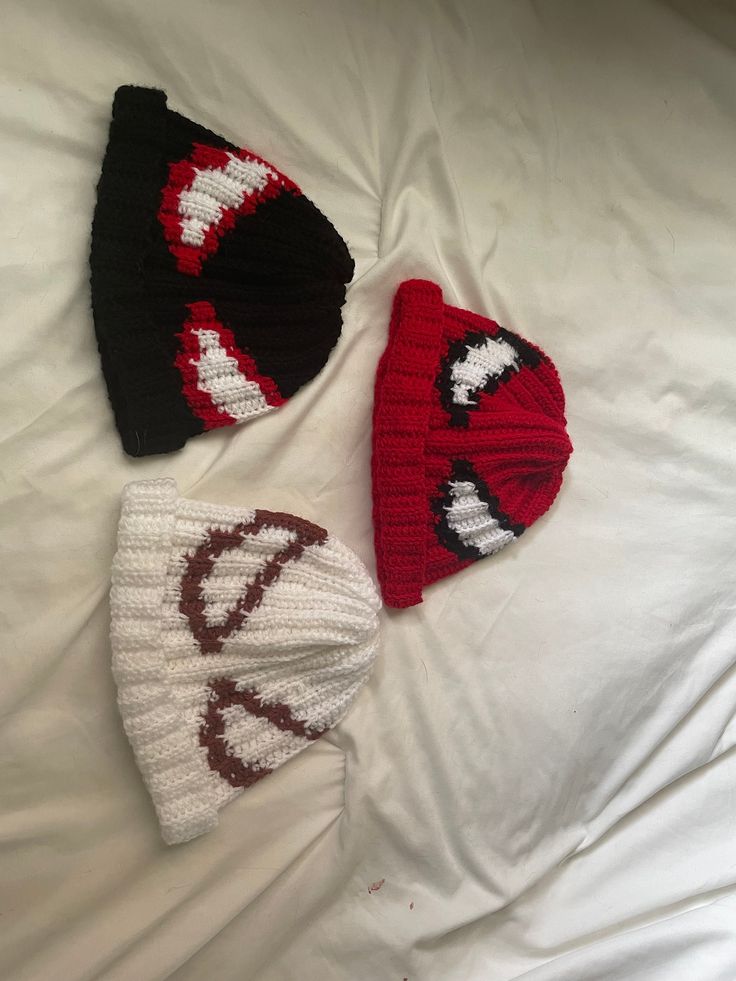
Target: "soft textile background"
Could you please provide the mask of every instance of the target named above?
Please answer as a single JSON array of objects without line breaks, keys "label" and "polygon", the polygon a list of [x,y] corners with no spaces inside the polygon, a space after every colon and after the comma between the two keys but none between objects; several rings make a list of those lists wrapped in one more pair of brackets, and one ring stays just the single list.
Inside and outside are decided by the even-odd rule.
[{"label": "soft textile background", "polygon": [[[0,976],[17,981],[251,981],[509,981],[732,981],[736,974],[736,685],[734,623],[736,512],[736,193],[736,16],[732,3],[418,0],[227,2],[216,0],[17,0],[3,4],[0,50],[2,565],[4,575],[0,736]],[[170,474],[189,497],[290,510],[329,526],[372,566],[369,472],[371,389],[394,288],[406,276],[434,277],[450,301],[487,313],[546,348],[563,374],[575,452],[559,502],[518,546],[434,588],[417,610],[385,615],[383,656],[372,682],[340,730],[225,809],[217,831],[184,847],[165,848],[118,719],[109,664],[107,589],[120,490],[127,480]],[[358,260],[340,344],[324,373],[285,408],[249,426],[196,439],[177,455],[133,461],[121,455],[93,343],[86,263],[90,222],[113,89],[125,81],[164,87],[173,107],[273,160],[331,216]]]}]

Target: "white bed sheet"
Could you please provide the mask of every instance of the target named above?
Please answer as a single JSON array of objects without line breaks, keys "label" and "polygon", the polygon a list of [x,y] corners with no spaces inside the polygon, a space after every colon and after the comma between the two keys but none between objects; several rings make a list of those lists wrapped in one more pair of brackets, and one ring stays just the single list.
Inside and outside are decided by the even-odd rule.
[{"label": "white bed sheet", "polygon": [[[17,0],[3,5],[0,41],[2,412],[3,675],[0,698],[0,976],[17,981],[202,981],[345,981],[732,981],[736,976],[736,684],[734,624],[736,513],[736,193],[736,19],[733,5],[701,2],[349,2]],[[559,501],[517,546],[429,590],[422,607],[383,615],[383,651],[371,684],[338,730],[223,810],[218,830],[183,847],[164,847],[117,714],[109,661],[107,593],[120,489],[130,479],[174,475],[183,495],[290,510],[327,525],[372,565],[369,470],[372,382],[396,285],[409,275],[434,278],[452,302],[486,313],[546,348],[565,383],[575,451]],[[269,158],[303,187],[340,229],[358,262],[339,346],[324,373],[278,413],[244,427],[197,438],[178,454],[135,461],[123,457],[112,423],[93,339],[86,265],[91,214],[114,88],[126,82],[163,86],[173,107]]]}]

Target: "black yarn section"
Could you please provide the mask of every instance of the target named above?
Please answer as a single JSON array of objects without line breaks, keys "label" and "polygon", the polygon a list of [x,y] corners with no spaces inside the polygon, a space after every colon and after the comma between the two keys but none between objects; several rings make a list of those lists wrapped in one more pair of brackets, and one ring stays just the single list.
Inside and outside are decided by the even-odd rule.
[{"label": "black yarn section", "polygon": [[346,248],[335,248],[334,229],[307,198],[287,192],[262,203],[254,213],[238,217],[234,228],[223,236],[216,252],[204,260],[201,274],[197,277],[180,274],[161,231],[155,228],[144,274],[146,289],[158,320],[170,322],[164,333],[169,340],[172,360],[178,349],[177,332],[181,330],[181,319],[176,311],[187,304],[204,299],[211,301],[219,320],[233,332],[236,343],[253,357],[261,373],[273,378],[282,396],[288,398],[321,371],[340,335],[346,291],[345,282],[352,278],[353,265]]},{"label": "black yarn section", "polygon": [[445,356],[441,361],[441,369],[436,379],[435,384],[439,392],[442,406],[448,412],[450,425],[456,427],[467,427],[469,423],[469,413],[479,407],[481,391],[491,395],[519,369],[509,365],[500,375],[490,377],[484,385],[469,395],[469,405],[459,405],[453,401],[452,382],[451,374],[453,365],[464,356],[469,348],[480,346],[490,338],[506,341],[517,353],[519,366],[524,365],[534,368],[542,361],[544,356],[523,338],[503,328],[499,328],[493,335],[480,331],[470,331],[462,337],[451,342]]},{"label": "black yarn section", "polygon": [[451,483],[457,481],[469,481],[473,483],[477,491],[479,499],[488,506],[489,512],[503,530],[512,532],[516,538],[520,537],[527,527],[522,524],[514,522],[501,508],[498,498],[492,494],[487,485],[467,460],[457,458],[452,462],[450,479],[438,487],[438,494],[431,502],[431,509],[437,519],[434,526],[439,541],[447,550],[456,555],[459,559],[475,561],[486,557],[473,546],[464,543],[456,532],[449,526],[446,508],[453,503]]},{"label": "black yarn section", "polygon": [[[102,367],[117,426],[126,452],[134,456],[165,451],[183,445],[187,436],[202,430],[202,424],[192,418],[181,392],[181,378],[171,359],[164,354],[161,328],[151,316],[142,275],[152,217],[157,211],[161,187],[167,176],[164,156],[166,99],[163,91],[123,88],[115,93],[108,145],[97,190],[97,203],[93,220],[90,261],[92,309]],[[148,420],[164,411],[168,420],[167,431],[149,434]]]},{"label": "black yarn section", "polygon": [[171,163],[190,158],[195,142],[233,151],[238,147],[167,107],[165,92],[125,85],[115,93],[109,139],[98,186],[90,256],[93,315],[104,376],[125,451],[135,457],[174,450],[205,427],[191,412],[182,392],[182,377],[173,362],[180,350],[178,335],[189,315],[186,304],[204,300],[211,302],[220,321],[233,332],[237,345],[254,359],[260,373],[271,377],[286,399],[321,371],[340,335],[346,286],[353,274],[353,261],[344,242],[326,217],[305,196],[286,192],[261,204],[253,214],[237,216],[234,228],[223,234],[216,252],[205,259],[199,277],[179,272],[157,216]]}]

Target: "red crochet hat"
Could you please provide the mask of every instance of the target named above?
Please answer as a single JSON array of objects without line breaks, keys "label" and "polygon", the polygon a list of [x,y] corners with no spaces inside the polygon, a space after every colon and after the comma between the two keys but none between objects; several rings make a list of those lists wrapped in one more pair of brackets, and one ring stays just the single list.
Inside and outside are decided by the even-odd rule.
[{"label": "red crochet hat", "polygon": [[378,577],[386,605],[399,608],[421,603],[423,587],[454,573],[514,541],[550,507],[558,492],[572,447],[566,429],[564,393],[555,366],[540,349],[488,319],[444,304],[441,288],[430,282],[412,279],[400,285],[394,300],[388,343],[377,370],[373,422],[373,511]]}]

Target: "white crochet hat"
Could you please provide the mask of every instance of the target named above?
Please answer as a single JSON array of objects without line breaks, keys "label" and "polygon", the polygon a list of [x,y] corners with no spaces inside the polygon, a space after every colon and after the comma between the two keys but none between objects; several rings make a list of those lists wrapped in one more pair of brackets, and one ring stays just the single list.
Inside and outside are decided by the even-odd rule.
[{"label": "white crochet hat", "polygon": [[164,840],[170,844],[186,841],[216,826],[218,809],[315,740],[340,720],[367,679],[377,651],[379,598],[363,565],[349,549],[318,526],[289,514],[213,505],[179,498],[173,479],[130,483],[124,490],[111,592],[113,668],[124,725],[157,812]]}]

